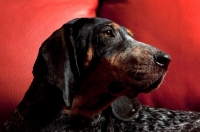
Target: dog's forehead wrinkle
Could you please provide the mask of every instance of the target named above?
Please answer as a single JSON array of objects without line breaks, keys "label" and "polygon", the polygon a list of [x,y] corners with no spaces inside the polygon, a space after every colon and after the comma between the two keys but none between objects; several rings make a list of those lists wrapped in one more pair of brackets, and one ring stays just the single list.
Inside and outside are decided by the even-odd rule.
[{"label": "dog's forehead wrinkle", "polygon": [[93,30],[94,29],[96,31],[98,31],[107,26],[112,26],[112,21],[108,21],[98,24],[94,24]]}]

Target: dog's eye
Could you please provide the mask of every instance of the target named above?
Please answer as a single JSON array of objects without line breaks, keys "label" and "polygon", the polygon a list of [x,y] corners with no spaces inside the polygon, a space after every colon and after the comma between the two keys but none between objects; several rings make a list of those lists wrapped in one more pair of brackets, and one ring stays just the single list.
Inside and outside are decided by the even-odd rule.
[{"label": "dog's eye", "polygon": [[109,37],[114,37],[113,31],[111,30],[106,30],[108,31],[104,31],[103,34],[104,36]]}]

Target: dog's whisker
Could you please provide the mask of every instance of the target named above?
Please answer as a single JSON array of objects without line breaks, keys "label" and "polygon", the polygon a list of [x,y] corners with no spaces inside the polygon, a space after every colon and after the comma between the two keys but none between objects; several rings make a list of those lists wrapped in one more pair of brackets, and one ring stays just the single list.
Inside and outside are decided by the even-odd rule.
[{"label": "dog's whisker", "polygon": [[124,74],[128,73],[129,72],[133,70],[131,68],[129,69],[124,72],[119,76],[119,81],[120,79],[121,78],[122,78]]},{"label": "dog's whisker", "polygon": [[134,75],[133,77],[133,81],[134,80],[136,76],[139,71],[140,70],[137,70]]},{"label": "dog's whisker", "polygon": [[165,80],[165,78],[162,80],[162,84],[164,85],[168,82]]}]

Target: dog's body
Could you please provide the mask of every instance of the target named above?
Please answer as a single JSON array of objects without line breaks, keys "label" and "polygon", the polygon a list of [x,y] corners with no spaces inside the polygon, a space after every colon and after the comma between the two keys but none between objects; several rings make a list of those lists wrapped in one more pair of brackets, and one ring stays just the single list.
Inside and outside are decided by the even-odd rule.
[{"label": "dog's body", "polygon": [[75,131],[94,132],[109,132],[120,131],[118,132],[145,131],[192,130],[199,130],[196,124],[198,124],[200,115],[199,113],[189,112],[171,111],[163,109],[157,109],[141,106],[135,97],[142,92],[150,92],[159,86],[162,81],[167,70],[168,65],[171,59],[167,54],[149,45],[134,40],[131,32],[125,28],[109,20],[100,18],[83,18],[70,21],[61,28],[53,33],[51,37],[46,40],[41,46],[38,57],[35,63],[33,70],[34,79],[29,89],[26,93],[24,98],[10,118],[4,125],[3,131],[15,132],[28,131],[32,132],[49,131],[62,131],[71,132]]},{"label": "dog's body", "polygon": [[[106,111],[93,117],[88,119],[86,118],[80,118],[76,117],[74,121],[70,121],[70,118],[66,116],[63,118],[58,119],[51,123],[54,125],[49,125],[41,130],[44,131],[56,131],[77,132],[127,132],[177,132],[199,132],[200,130],[200,113],[191,112],[177,111],[147,107],[148,106],[143,106],[141,110],[137,113],[135,115],[130,121],[122,121],[115,117],[110,109],[106,109]],[[77,123],[81,121],[81,124]]]}]

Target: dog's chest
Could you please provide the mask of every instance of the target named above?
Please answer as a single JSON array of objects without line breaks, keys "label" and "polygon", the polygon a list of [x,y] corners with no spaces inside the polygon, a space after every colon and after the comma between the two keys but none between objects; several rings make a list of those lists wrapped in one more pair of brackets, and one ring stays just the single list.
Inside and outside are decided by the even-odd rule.
[{"label": "dog's chest", "polygon": [[[63,122],[61,123],[57,123],[60,125],[58,129],[64,132],[117,132],[145,132],[166,131],[177,131],[181,130],[186,131],[192,130],[196,131],[200,131],[197,127],[200,127],[200,125],[197,125],[199,121],[198,118],[200,118],[200,113],[190,112],[166,110],[167,109],[157,109],[145,106],[143,106],[143,107],[139,112],[135,114],[134,118],[130,121],[122,121],[117,119],[109,110],[104,113],[95,116],[89,120],[90,119],[85,119],[81,120],[77,118],[77,123],[76,120],[70,120],[70,118],[64,118],[58,122]],[[195,123],[196,121],[196,125],[195,127]]]}]

